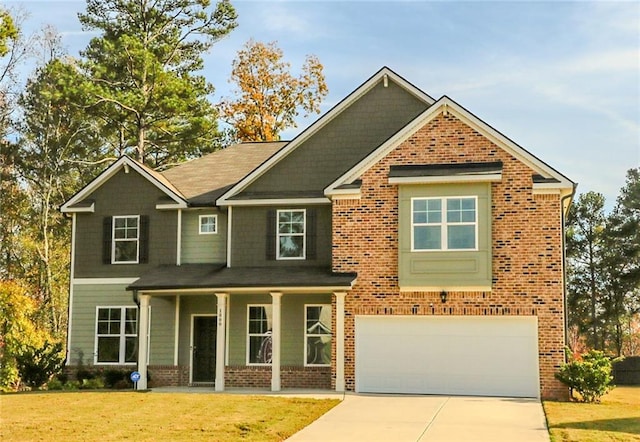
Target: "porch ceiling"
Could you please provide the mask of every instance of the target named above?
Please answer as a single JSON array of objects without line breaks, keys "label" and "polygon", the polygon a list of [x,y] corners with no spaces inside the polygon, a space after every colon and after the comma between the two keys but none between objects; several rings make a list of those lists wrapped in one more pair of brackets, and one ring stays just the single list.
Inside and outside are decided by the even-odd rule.
[{"label": "porch ceiling", "polygon": [[244,288],[302,288],[320,287],[350,289],[356,278],[356,273],[333,273],[330,268],[306,267],[263,267],[251,268],[245,267],[227,268],[225,264],[184,264],[179,266],[171,265],[164,265],[156,267],[143,275],[136,281],[127,287],[127,290],[147,291],[164,290],[186,290],[203,289],[218,290]]}]

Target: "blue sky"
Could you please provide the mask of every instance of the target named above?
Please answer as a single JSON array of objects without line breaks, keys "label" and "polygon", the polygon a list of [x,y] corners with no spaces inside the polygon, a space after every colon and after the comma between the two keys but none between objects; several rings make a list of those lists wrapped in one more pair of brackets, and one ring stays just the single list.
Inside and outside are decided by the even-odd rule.
[{"label": "blue sky", "polygon": [[[436,2],[292,1],[266,2],[232,1],[239,15],[239,26],[231,35],[216,44],[205,58],[205,76],[216,86],[215,101],[228,94],[231,86],[227,82],[235,54],[250,37],[263,42],[277,41],[295,72],[302,65],[306,54],[315,54],[324,65],[329,94],[321,106],[325,112],[383,66],[387,66],[435,98],[447,95],[495,128],[578,183],[580,192],[597,191],[604,194],[609,208],[613,205],[629,168],[640,166],[640,2]],[[63,36],[63,43],[72,56],[85,47],[91,35],[82,32],[76,13],[84,10],[84,0],[38,1],[5,1],[7,7],[21,7],[31,14],[25,25],[26,33],[45,24],[53,24]],[[291,138],[313,120],[299,119],[299,128],[285,133],[284,138]]]}]

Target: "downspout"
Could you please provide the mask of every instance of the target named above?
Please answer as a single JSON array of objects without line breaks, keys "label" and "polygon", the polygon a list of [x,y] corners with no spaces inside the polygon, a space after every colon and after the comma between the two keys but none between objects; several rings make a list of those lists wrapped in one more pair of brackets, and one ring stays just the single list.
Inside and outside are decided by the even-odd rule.
[{"label": "downspout", "polygon": [[[562,261],[562,279],[563,297],[564,343],[566,349],[569,331],[568,324],[567,295],[567,273],[566,266],[567,268],[566,249],[566,218],[564,206],[564,203],[567,199],[572,200],[576,193],[577,183],[574,183],[571,193],[561,198],[561,227]],[[563,351],[565,362],[566,364],[566,351]],[[567,205],[567,213],[570,205],[571,204]]]}]

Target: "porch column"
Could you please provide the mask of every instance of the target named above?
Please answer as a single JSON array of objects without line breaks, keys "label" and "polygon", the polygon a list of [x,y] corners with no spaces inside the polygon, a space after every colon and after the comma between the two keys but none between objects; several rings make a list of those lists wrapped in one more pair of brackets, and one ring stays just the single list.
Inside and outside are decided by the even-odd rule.
[{"label": "porch column", "polygon": [[216,293],[217,301],[217,319],[216,342],[216,363],[215,386],[215,391],[224,391],[225,387],[225,373],[226,335],[226,303],[228,294],[224,293]]},{"label": "porch column", "polygon": [[143,295],[145,294],[139,296],[139,326],[138,337],[138,371],[140,374],[140,379],[137,383],[137,390],[147,390],[147,372],[148,350],[149,309],[150,301],[150,295]]},{"label": "porch column", "polygon": [[346,292],[334,292],[336,299],[336,328],[335,332],[336,350],[336,371],[335,390],[338,392],[345,392],[344,362],[344,342],[345,338],[344,327],[344,311]]},{"label": "porch column", "polygon": [[281,365],[281,303],[282,293],[278,292],[271,292],[272,300],[272,365],[271,363],[272,370],[271,391],[281,391],[281,379],[280,377]]}]

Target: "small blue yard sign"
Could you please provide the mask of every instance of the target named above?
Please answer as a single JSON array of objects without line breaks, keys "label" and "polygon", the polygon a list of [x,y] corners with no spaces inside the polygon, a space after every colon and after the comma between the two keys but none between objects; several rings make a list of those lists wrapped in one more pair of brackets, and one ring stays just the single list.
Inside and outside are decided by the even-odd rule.
[{"label": "small blue yard sign", "polygon": [[135,371],[131,373],[130,378],[132,382],[136,383],[140,380],[141,376],[139,372]]}]

